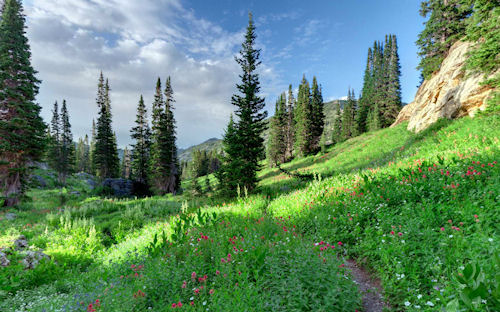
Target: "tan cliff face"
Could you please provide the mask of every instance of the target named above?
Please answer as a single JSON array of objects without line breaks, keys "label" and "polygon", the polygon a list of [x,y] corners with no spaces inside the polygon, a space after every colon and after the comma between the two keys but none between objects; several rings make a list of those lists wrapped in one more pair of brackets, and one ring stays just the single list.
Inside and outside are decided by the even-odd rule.
[{"label": "tan cliff face", "polygon": [[423,82],[416,94],[414,101],[408,104],[402,109],[392,127],[404,121],[409,121],[408,130],[419,132],[425,129],[440,118],[458,118],[466,115],[473,117],[478,110],[484,110],[486,107],[486,100],[492,91],[491,87],[480,85],[484,78],[483,74],[467,74],[463,69],[471,43],[459,41],[452,46],[447,56],[444,60],[439,71],[434,74],[431,78]]}]

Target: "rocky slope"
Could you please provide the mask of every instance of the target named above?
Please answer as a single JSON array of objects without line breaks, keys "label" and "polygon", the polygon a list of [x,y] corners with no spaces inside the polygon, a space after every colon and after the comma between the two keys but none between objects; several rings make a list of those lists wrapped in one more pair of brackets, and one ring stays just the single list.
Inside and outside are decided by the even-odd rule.
[{"label": "rocky slope", "polygon": [[465,116],[469,116],[473,117],[478,110],[484,110],[486,107],[486,100],[492,91],[491,87],[481,85],[480,83],[484,78],[482,74],[471,74],[464,71],[464,67],[467,56],[467,52],[471,45],[471,43],[459,41],[452,46],[447,57],[444,60],[439,71],[434,74],[431,79],[424,81],[417,91],[414,101],[404,107],[392,127],[404,121],[409,121],[408,130],[412,130],[418,132],[425,129],[440,118],[446,118],[450,119]]}]

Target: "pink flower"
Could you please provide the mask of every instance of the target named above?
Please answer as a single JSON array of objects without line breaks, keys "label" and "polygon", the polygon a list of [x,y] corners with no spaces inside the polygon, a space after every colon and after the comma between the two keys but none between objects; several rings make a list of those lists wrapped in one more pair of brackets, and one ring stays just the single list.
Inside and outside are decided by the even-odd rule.
[{"label": "pink flower", "polygon": [[185,282],[184,280],[183,283],[181,287],[184,288],[186,288],[187,284],[186,280]]},{"label": "pink flower", "polygon": [[220,275],[220,271],[218,270],[216,270],[216,275]]},{"label": "pink flower", "polygon": [[196,277],[196,273],[194,272],[192,272],[191,277],[193,279],[197,278]]},{"label": "pink flower", "polygon": [[443,231],[446,229],[443,227],[441,227],[440,230]]},{"label": "pink flower", "polygon": [[342,246],[344,244],[340,241],[336,244],[338,244],[338,246]]},{"label": "pink flower", "polygon": [[401,236],[404,234],[401,232],[399,232],[398,235]]},{"label": "pink flower", "polygon": [[390,234],[393,235],[396,233],[393,231],[391,231]]},{"label": "pink flower", "polygon": [[214,289],[210,289],[209,293],[211,296],[214,292]]},{"label": "pink flower", "polygon": [[178,307],[182,307],[182,303],[179,301],[177,304]]},{"label": "pink flower", "polygon": [[176,308],[177,304],[176,306],[176,303],[172,303],[172,308]]}]

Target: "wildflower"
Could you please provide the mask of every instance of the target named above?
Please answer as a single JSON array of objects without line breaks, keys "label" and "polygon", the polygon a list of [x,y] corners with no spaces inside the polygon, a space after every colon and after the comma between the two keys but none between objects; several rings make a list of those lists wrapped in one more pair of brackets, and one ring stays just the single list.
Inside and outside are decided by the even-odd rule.
[{"label": "wildflower", "polygon": [[433,307],[434,305],[431,301],[427,301],[426,304],[429,306]]},{"label": "wildflower", "polygon": [[185,281],[183,281],[183,283],[181,287],[181,288],[185,289],[183,288],[186,288],[187,282]]},{"label": "wildflower", "polygon": [[192,272],[191,277],[193,280],[196,278],[196,273],[194,272]]},{"label": "wildflower", "polygon": [[440,230],[443,231],[446,229],[443,227],[441,227]]},{"label": "wildflower", "polygon": [[172,303],[172,308],[176,308],[177,304],[176,306],[176,303]]},{"label": "wildflower", "polygon": [[218,270],[216,270],[216,275],[220,275],[220,271]]},{"label": "wildflower", "polygon": [[210,289],[209,293],[211,296],[214,292],[214,289]]},{"label": "wildflower", "polygon": [[179,301],[177,304],[178,307],[182,307],[182,303]]},{"label": "wildflower", "polygon": [[404,234],[401,232],[399,232],[398,235],[401,236]]},{"label": "wildflower", "polygon": [[342,246],[344,244],[340,241],[336,244],[338,244],[338,246]]},{"label": "wildflower", "polygon": [[390,234],[393,235],[396,233],[393,231],[391,231]]},{"label": "wildflower", "polygon": [[406,305],[404,306],[408,306],[407,307],[411,305],[412,304],[408,301],[407,300],[404,304]]}]

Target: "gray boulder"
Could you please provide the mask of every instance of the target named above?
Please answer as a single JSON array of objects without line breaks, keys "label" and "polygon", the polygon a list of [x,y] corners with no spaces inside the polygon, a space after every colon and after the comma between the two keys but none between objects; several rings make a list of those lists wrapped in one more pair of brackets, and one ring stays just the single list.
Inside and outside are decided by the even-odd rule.
[{"label": "gray boulder", "polygon": [[5,267],[10,265],[10,261],[7,257],[5,253],[1,252],[0,253],[0,266],[1,266]]},{"label": "gray boulder", "polygon": [[28,241],[24,235],[20,235],[14,242],[14,243],[16,250],[23,250],[29,247]]},{"label": "gray boulder", "polygon": [[22,262],[26,269],[33,269],[39,264],[42,259],[45,259],[50,260],[49,256],[40,251],[26,251],[24,255],[25,257],[22,261]]},{"label": "gray boulder", "polygon": [[133,181],[125,179],[114,179],[108,178],[103,181],[102,186],[105,188],[109,189],[112,193],[112,195],[119,197],[125,197],[133,195],[134,189],[134,185]]},{"label": "gray boulder", "polygon": [[11,221],[15,219],[17,218],[15,217],[17,217],[15,213],[9,213],[11,212],[5,214],[5,219]]}]

